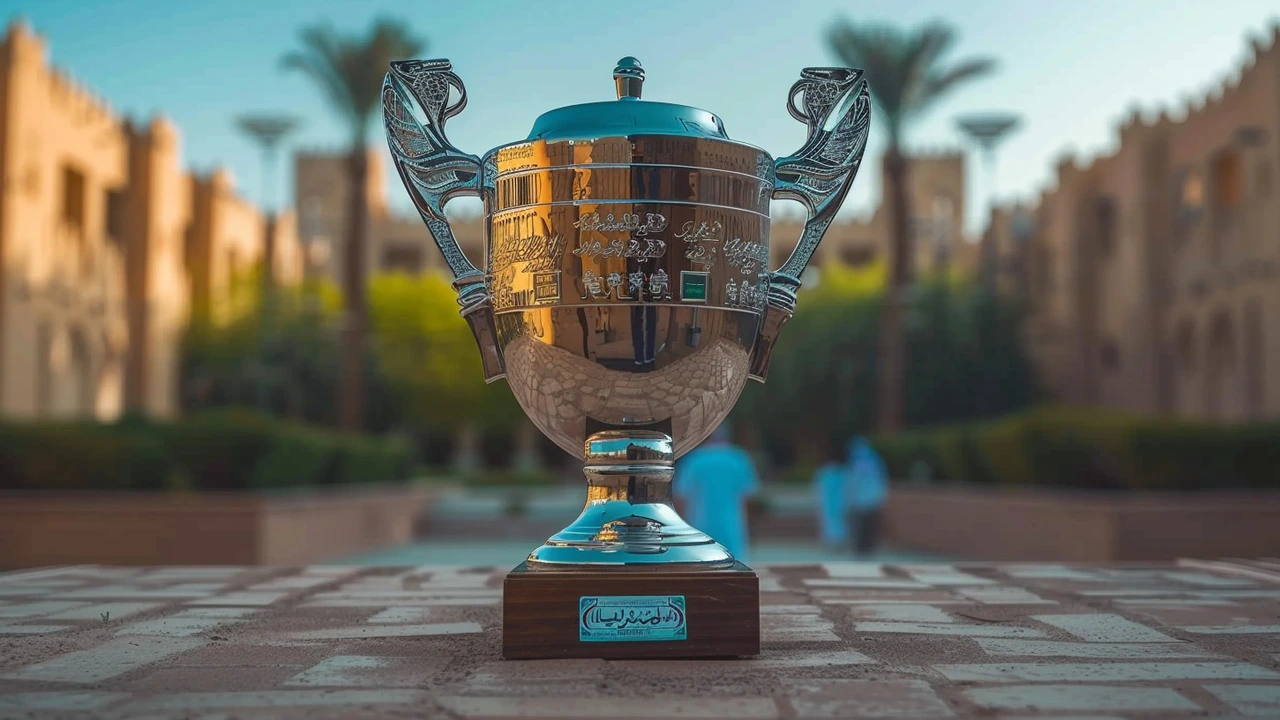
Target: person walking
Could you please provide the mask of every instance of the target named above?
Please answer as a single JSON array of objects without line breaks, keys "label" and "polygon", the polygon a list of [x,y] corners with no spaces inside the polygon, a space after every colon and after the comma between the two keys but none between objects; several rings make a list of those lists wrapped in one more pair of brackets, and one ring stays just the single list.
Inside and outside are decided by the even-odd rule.
[{"label": "person walking", "polygon": [[738,560],[746,563],[748,548],[747,506],[749,500],[759,492],[759,480],[752,460],[748,453],[731,443],[728,426],[722,424],[704,444],[687,454],[677,465],[672,491],[681,505],[681,513],[689,524],[705,533],[722,545]]},{"label": "person walking", "polygon": [[839,445],[834,443],[825,449],[825,461],[815,472],[813,480],[814,497],[820,540],[824,549],[831,552],[846,552],[850,543],[849,523],[850,519],[850,492],[851,488],[850,469],[841,456]]},{"label": "person walking", "polygon": [[887,474],[884,462],[866,438],[859,436],[851,444],[849,456],[849,476],[851,484],[849,495],[850,523],[854,537],[854,550],[859,555],[867,555],[874,551],[878,542],[883,508],[887,495]]}]

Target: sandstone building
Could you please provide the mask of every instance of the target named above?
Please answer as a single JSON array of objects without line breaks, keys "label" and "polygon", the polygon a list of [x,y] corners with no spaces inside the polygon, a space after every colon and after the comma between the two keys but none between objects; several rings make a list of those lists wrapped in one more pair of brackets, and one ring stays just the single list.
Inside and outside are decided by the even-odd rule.
[{"label": "sandstone building", "polygon": [[0,44],[0,416],[113,418],[128,407],[161,417],[178,412],[180,339],[193,311],[208,310],[215,319],[233,314],[229,297],[232,277],[261,263],[265,246],[274,247],[276,275],[285,283],[301,276],[301,260],[290,215],[272,223],[273,243],[266,243],[267,221],[262,213],[235,196],[228,174],[216,171],[210,178],[193,177],[180,167],[178,129],[161,117],[141,126],[122,119],[104,102],[48,63],[46,43],[23,23],[12,24]]},{"label": "sandstone building", "polygon": [[1164,111],[1152,120],[1134,112],[1120,129],[1118,150],[1082,165],[1070,157],[1058,163],[1055,186],[1041,194],[1034,209],[1019,209],[1024,221],[1016,232],[1008,210],[998,211],[985,239],[988,277],[1004,292],[1023,297],[1029,309],[1027,344],[1049,389],[1064,402],[1223,420],[1280,418],[1280,141],[1280,26],[1276,26],[1268,39],[1253,42],[1251,57],[1236,78],[1174,118]]},{"label": "sandstone building", "polygon": [[[977,268],[977,245],[964,237],[965,179],[965,158],[962,152],[920,153],[908,159],[908,195],[911,199],[913,251],[917,276],[948,268],[971,272]],[[891,249],[892,197],[885,176],[881,173],[881,203],[870,218],[837,219],[829,228],[810,264],[817,269],[831,262],[857,267],[876,261],[887,261]],[[774,217],[771,232],[771,261],[775,268],[785,261],[794,248],[803,227],[803,216],[785,215]]]},{"label": "sandstone building", "polygon": [[[347,215],[349,191],[348,154],[340,152],[304,151],[295,155],[295,210],[298,221],[298,234],[305,252],[305,265],[308,276],[327,278],[341,285],[342,245],[347,235]],[[400,213],[389,209],[385,167],[389,160],[385,146],[377,145],[369,150],[366,196],[369,206],[365,267],[368,273],[391,272],[418,273],[433,270],[449,273],[444,260],[422,220],[414,212]],[[474,264],[482,268],[484,261],[482,218],[480,214],[455,213],[455,204],[450,204],[449,214],[456,239]]]}]

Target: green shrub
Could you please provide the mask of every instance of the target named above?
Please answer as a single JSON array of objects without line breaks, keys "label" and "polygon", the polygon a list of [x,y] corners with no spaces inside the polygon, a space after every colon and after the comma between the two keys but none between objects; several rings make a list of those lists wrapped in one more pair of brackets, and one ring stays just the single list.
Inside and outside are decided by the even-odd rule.
[{"label": "green shrub", "polygon": [[270,489],[334,484],[340,453],[340,445],[325,434],[306,428],[282,425],[275,428],[269,439],[269,445],[253,466],[246,485],[254,489]]},{"label": "green shrub", "polygon": [[66,489],[87,487],[108,490],[164,488],[173,468],[160,438],[144,430],[78,422],[70,423],[40,422],[26,424],[10,423],[0,424],[0,489]]},{"label": "green shrub", "polygon": [[403,443],[391,440],[363,438],[346,439],[341,443],[336,461],[335,481],[340,484],[387,482],[406,479],[410,473],[413,459],[410,451]]},{"label": "green shrub", "polygon": [[97,490],[175,490],[179,491],[269,489],[405,480],[412,465],[412,453],[401,443],[368,438],[346,437],[325,430],[279,421],[244,410],[219,410],[196,414],[171,423],[156,423],[132,416],[114,424],[71,422],[0,423],[0,489]]},{"label": "green shrub", "polygon": [[508,470],[494,470],[471,473],[463,477],[461,481],[467,486],[480,488],[489,487],[501,488],[551,486],[559,483],[559,477],[553,473],[543,470],[530,470],[526,471]]},{"label": "green shrub", "polygon": [[913,431],[874,440],[894,478],[908,478],[912,463],[923,460],[933,468],[935,477],[943,481],[1099,489],[1174,490],[1280,487],[1280,423],[1229,425],[1193,422],[1121,412],[1059,408],[1042,408],[990,422]]},{"label": "green shrub", "polygon": [[189,416],[165,428],[163,432],[170,452],[178,465],[184,469],[196,488],[207,490],[241,490],[251,486],[255,468],[270,450],[272,441],[278,430],[278,424],[266,417],[245,410],[230,409],[203,412]]}]

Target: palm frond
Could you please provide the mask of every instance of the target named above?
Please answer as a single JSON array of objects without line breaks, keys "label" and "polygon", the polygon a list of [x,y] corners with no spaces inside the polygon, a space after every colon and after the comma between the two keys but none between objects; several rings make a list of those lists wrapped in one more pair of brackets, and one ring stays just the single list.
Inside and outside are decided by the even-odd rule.
[{"label": "palm frond", "polygon": [[834,55],[846,65],[863,69],[870,87],[874,106],[882,115],[891,143],[896,144],[906,123],[922,114],[944,94],[964,82],[990,72],[996,66],[993,60],[983,58],[969,59],[948,67],[944,65],[944,58],[957,42],[957,35],[950,25],[936,20],[910,31],[879,24],[858,25],[846,20],[839,20],[827,29],[827,43]]},{"label": "palm frond", "polygon": [[932,97],[938,97],[944,94],[962,82],[988,74],[995,70],[997,65],[995,60],[990,58],[974,58],[962,62],[929,79],[926,92]]},{"label": "palm frond", "polygon": [[301,71],[315,81],[337,113],[349,124],[355,142],[362,143],[369,123],[379,106],[383,79],[392,61],[416,57],[425,50],[425,42],[411,35],[405,24],[385,18],[379,18],[366,36],[340,34],[328,23],[320,23],[302,28],[299,35],[300,49],[286,54],[282,59],[283,68]]}]

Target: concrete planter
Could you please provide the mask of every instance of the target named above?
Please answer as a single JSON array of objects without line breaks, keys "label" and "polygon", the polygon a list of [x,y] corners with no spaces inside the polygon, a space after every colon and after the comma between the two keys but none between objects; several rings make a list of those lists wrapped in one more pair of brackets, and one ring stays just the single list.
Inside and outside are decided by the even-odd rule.
[{"label": "concrete planter", "polygon": [[1081,491],[1046,488],[1014,488],[942,484],[926,486],[892,486],[886,509],[886,537],[897,546],[973,560],[1041,560],[1095,562],[1258,556],[1274,554],[1280,549],[1280,491],[1234,491],[1182,493]]},{"label": "concrete planter", "polygon": [[18,492],[0,493],[0,569],[65,564],[184,565],[297,565],[322,562],[373,549],[410,542],[415,521],[430,498],[431,489],[403,484],[315,489],[278,493],[224,492],[177,494],[154,493]]}]

